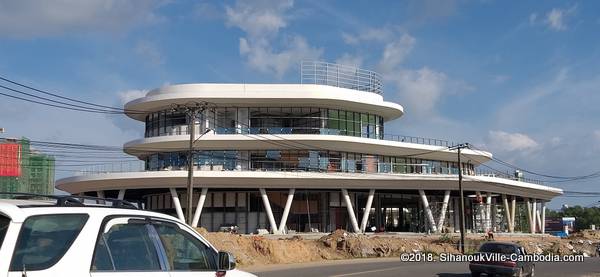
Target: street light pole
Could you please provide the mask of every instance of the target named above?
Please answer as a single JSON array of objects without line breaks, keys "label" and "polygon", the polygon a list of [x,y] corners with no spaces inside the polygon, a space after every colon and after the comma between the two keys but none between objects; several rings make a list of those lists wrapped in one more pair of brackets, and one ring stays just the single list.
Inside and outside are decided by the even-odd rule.
[{"label": "street light pole", "polygon": [[459,186],[460,208],[459,225],[460,223],[460,250],[463,255],[465,252],[465,213],[464,215],[465,208],[464,197],[464,193],[462,185],[462,176],[461,153],[461,149],[470,147],[468,143],[463,143],[465,144],[461,144],[448,148],[451,150],[456,149],[458,158],[458,170],[459,180],[458,184]]}]

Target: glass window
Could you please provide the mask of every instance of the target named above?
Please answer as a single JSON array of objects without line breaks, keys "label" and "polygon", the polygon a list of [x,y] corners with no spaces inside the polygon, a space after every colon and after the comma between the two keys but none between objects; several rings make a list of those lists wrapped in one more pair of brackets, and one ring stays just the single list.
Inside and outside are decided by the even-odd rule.
[{"label": "glass window", "polygon": [[28,270],[43,270],[52,266],[57,263],[71,246],[85,224],[89,216],[85,214],[62,214],[58,215],[48,215],[32,216],[26,219],[19,235],[13,256],[10,268],[11,271],[22,271],[24,268]]},{"label": "glass window", "polygon": [[[99,271],[157,271],[161,269],[156,249],[149,234],[148,225],[144,223],[124,222],[120,222],[111,226],[108,232],[102,234],[97,242],[92,269]],[[123,220],[120,218],[112,220]]]},{"label": "glass window", "polygon": [[3,242],[5,236],[9,225],[11,221],[10,218],[6,217],[7,216],[0,215],[0,249],[1,249]]},{"label": "glass window", "polygon": [[172,271],[216,271],[216,252],[212,249],[190,234],[180,229],[177,225],[169,223],[158,223],[154,224],[165,250],[169,267]]}]

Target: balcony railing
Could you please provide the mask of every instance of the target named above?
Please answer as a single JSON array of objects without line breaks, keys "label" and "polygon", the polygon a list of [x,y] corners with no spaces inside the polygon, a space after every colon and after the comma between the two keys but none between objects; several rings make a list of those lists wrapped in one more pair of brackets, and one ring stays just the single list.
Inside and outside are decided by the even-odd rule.
[{"label": "balcony railing", "polygon": [[333,86],[337,87],[370,92],[378,94],[383,94],[383,84],[381,76],[377,72],[361,69],[356,67],[336,64],[316,61],[301,61],[301,84],[312,84]]},{"label": "balcony railing", "polygon": [[[220,163],[203,164],[194,166],[194,171],[248,171],[281,172],[315,172],[327,174],[359,173],[364,174],[380,174],[403,175],[407,174],[434,175],[458,175],[458,168],[450,167],[439,167],[428,164],[387,163],[383,162],[363,162],[347,161],[342,163],[323,160],[313,160],[307,158],[303,161],[294,162],[276,161],[259,161],[243,162],[235,161]],[[78,175],[88,175],[106,173],[143,172],[172,171],[187,171],[187,166],[183,165],[179,166],[169,166],[156,168],[152,170],[146,169],[144,161],[135,161],[133,162],[124,162],[111,164],[97,165],[80,171]],[[543,181],[525,178],[517,178],[509,173],[492,172],[463,168],[463,173],[468,180],[468,176],[482,176],[499,178],[535,184],[544,185]]]},{"label": "balcony railing", "polygon": [[[436,146],[451,147],[459,144],[454,142],[440,139],[420,137],[400,135],[367,133],[353,132],[336,129],[324,128],[296,127],[263,127],[261,128],[216,128],[214,131],[215,134],[228,134],[273,135],[302,134],[331,135],[339,135],[378,139],[401,142]],[[189,133],[186,125],[172,127],[165,132],[160,132],[157,136],[188,135]]]}]

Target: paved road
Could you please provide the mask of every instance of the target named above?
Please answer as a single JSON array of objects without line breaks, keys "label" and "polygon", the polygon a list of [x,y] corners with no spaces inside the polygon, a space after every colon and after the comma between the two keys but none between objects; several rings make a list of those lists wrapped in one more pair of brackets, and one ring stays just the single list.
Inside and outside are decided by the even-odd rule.
[{"label": "paved road", "polygon": [[[293,265],[282,265],[268,266],[257,268],[248,268],[247,270],[261,276],[267,277],[274,276],[307,276],[311,277],[328,276],[334,276],[338,277],[347,276],[357,277],[362,276],[425,276],[448,277],[465,277],[470,276],[467,263],[408,263],[399,261],[399,258],[386,258],[384,259],[366,259],[343,261],[339,261],[320,263],[312,263]],[[558,276],[562,277],[581,276],[591,277],[592,276],[600,276],[600,258],[590,258],[581,263],[540,263],[536,264],[536,276]]]}]

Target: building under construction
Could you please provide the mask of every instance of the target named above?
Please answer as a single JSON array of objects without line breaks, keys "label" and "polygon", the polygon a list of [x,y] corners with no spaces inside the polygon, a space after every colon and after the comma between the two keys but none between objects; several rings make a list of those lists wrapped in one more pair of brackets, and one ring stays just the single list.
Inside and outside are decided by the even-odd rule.
[{"label": "building under construction", "polygon": [[[29,140],[25,138],[18,140],[10,140],[8,139],[0,141],[0,192],[24,192],[42,194],[54,194],[55,160],[52,156],[37,152],[31,148]],[[0,195],[0,198],[6,198],[6,195]]]}]

